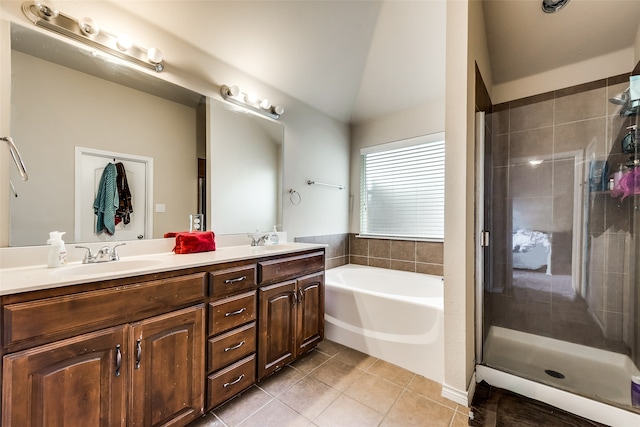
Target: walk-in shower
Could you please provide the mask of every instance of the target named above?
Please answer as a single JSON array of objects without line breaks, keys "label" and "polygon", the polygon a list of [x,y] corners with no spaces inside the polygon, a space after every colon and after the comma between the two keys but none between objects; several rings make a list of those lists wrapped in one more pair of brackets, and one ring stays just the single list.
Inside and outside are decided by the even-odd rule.
[{"label": "walk-in shower", "polygon": [[632,403],[631,378],[640,374],[640,279],[640,193],[619,191],[621,178],[632,176],[639,158],[637,145],[625,148],[624,139],[635,138],[637,117],[609,98],[617,100],[629,85],[628,74],[494,106],[486,116],[484,157],[484,227],[490,231],[490,244],[485,253],[479,336],[482,344],[478,351],[481,365],[620,409],[633,415],[640,414],[640,402]]}]

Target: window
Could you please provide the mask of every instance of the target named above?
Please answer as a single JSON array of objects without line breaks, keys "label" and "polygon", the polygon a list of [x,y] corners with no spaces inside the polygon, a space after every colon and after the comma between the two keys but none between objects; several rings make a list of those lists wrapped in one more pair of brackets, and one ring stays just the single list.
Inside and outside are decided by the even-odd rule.
[{"label": "window", "polygon": [[362,149],[360,225],[360,234],[366,236],[419,239],[441,241],[444,237],[444,133],[440,133]]}]

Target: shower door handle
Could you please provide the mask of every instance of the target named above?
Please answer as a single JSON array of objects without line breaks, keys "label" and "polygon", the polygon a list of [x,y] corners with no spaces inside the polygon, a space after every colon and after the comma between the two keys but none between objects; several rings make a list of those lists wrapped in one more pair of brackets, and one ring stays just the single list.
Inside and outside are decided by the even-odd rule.
[{"label": "shower door handle", "polygon": [[488,247],[490,243],[490,232],[486,230],[482,230],[480,234],[480,246],[483,247]]}]

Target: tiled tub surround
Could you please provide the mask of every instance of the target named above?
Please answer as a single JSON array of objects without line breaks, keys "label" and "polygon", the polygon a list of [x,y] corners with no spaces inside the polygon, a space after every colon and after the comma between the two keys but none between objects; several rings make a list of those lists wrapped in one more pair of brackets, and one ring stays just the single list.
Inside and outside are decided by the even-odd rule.
[{"label": "tiled tub surround", "polygon": [[324,244],[328,245],[326,259],[326,268],[328,269],[349,263],[398,270],[443,276],[443,243],[405,240],[378,239],[372,238],[361,238],[353,233],[349,234],[341,234],[295,238],[295,242]]}]

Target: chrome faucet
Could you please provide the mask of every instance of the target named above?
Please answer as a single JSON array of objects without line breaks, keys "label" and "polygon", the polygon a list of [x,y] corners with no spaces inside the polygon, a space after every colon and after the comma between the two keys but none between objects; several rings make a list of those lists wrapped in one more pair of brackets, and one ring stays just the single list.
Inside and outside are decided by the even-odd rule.
[{"label": "chrome faucet", "polygon": [[257,232],[253,234],[248,234],[248,238],[249,237],[252,239],[251,244],[251,246],[260,246],[264,244],[266,240],[269,236],[269,234],[264,234],[264,235],[258,232]]},{"label": "chrome faucet", "polygon": [[85,257],[83,259],[83,264],[96,263],[106,262],[111,261],[115,261],[119,260],[119,255],[116,249],[118,247],[127,244],[125,243],[115,244],[111,249],[109,246],[104,246],[98,250],[94,255],[89,247],[81,246],[74,246],[77,248],[86,249]]}]

